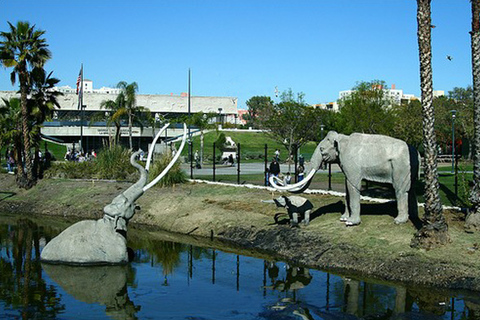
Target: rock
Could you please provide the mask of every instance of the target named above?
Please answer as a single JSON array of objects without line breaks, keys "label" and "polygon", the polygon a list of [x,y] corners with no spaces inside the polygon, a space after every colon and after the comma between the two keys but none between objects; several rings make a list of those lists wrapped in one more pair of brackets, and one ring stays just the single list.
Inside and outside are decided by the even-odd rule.
[{"label": "rock", "polygon": [[87,220],[79,222],[66,229],[46,245],[41,254],[41,258],[42,262],[53,263],[77,264],[84,265],[93,264],[97,265],[102,264],[124,264],[128,262],[128,258],[126,240],[120,233],[116,232],[113,225],[114,221],[108,220],[100,219],[96,221],[92,220]]}]

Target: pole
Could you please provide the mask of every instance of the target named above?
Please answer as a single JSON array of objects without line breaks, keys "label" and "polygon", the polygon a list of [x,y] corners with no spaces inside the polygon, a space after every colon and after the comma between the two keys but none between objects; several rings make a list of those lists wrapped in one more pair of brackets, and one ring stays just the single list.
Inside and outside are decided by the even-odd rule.
[{"label": "pole", "polygon": [[190,178],[193,179],[193,172],[192,151],[193,153],[192,147],[191,126],[190,121],[191,123],[191,99],[190,94],[191,96],[191,72],[189,67],[188,76],[188,117],[189,121],[188,128],[189,150],[190,168]]},{"label": "pole", "polygon": [[240,159],[241,145],[242,144],[238,143],[237,154],[237,184],[240,184]]},{"label": "pole", "polygon": [[452,114],[452,167],[451,172],[454,173],[455,155],[455,138],[454,125],[456,114],[456,110],[452,110],[450,111]]},{"label": "pole", "polygon": [[297,170],[298,162],[298,145],[296,144],[294,144],[294,169],[295,183],[299,182],[298,181],[298,174]]},{"label": "pole", "polygon": [[213,182],[215,182],[215,172],[216,168],[215,165],[216,159],[216,155],[215,151],[216,145],[214,141],[213,146]]},{"label": "pole", "polygon": [[80,98],[79,96],[80,102],[79,100],[81,111],[81,122],[80,120],[81,131],[80,148],[79,148],[81,153],[83,149],[83,127],[84,115],[83,96],[83,83],[84,79],[83,72],[83,64],[82,62],[81,69],[81,79]]},{"label": "pole", "polygon": [[268,186],[268,172],[267,174],[268,167],[268,163],[267,154],[268,148],[267,144],[265,144],[264,149],[264,166],[265,186]]},{"label": "pole", "polygon": [[215,141],[213,144],[213,182],[215,182]]},{"label": "pole", "polygon": [[455,190],[455,205],[458,198],[458,158],[459,157],[455,156],[455,180],[454,184]]}]

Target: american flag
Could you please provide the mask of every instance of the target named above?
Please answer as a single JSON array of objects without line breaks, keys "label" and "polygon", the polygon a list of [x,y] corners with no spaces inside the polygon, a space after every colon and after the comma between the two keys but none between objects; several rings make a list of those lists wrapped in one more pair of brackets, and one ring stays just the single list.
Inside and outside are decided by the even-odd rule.
[{"label": "american flag", "polygon": [[78,95],[80,88],[81,81],[83,68],[81,68],[81,69],[78,76],[76,84],[76,94]]}]

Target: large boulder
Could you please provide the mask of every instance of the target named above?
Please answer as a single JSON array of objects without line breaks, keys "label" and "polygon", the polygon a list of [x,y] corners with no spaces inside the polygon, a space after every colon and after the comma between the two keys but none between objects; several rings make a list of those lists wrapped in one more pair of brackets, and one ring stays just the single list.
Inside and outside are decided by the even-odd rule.
[{"label": "large boulder", "polygon": [[125,237],[115,231],[114,221],[107,219],[100,219],[96,221],[92,220],[81,221],[75,224],[65,230],[46,245],[41,254],[41,258],[42,262],[86,265],[113,264],[126,264],[128,261],[128,255]]}]

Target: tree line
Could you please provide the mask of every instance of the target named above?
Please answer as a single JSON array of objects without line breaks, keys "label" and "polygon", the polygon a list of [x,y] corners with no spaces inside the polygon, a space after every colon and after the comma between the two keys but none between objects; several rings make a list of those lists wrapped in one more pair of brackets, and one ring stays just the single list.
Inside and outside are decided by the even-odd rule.
[{"label": "tree line", "polygon": [[[244,116],[248,126],[266,130],[275,140],[284,145],[287,151],[291,151],[291,144],[302,145],[309,141],[319,142],[328,131],[333,130],[347,135],[356,132],[371,134],[381,134],[391,136],[403,140],[423,152],[422,115],[422,105],[418,99],[404,100],[398,104],[388,96],[385,91],[386,85],[384,81],[375,80],[358,82],[352,89],[352,94],[338,100],[339,110],[320,109],[305,103],[303,92],[296,95],[290,89],[280,94],[280,102],[276,103],[268,96],[255,96],[246,101],[248,111]],[[439,140],[439,152],[448,154],[452,145],[452,110],[456,110],[455,127],[455,138],[457,145],[461,139],[467,142],[473,141],[474,126],[473,119],[473,88],[469,86],[465,88],[455,86],[447,95],[436,97],[433,101],[436,117],[435,130]],[[470,147],[466,157],[471,160],[473,155]]]}]

